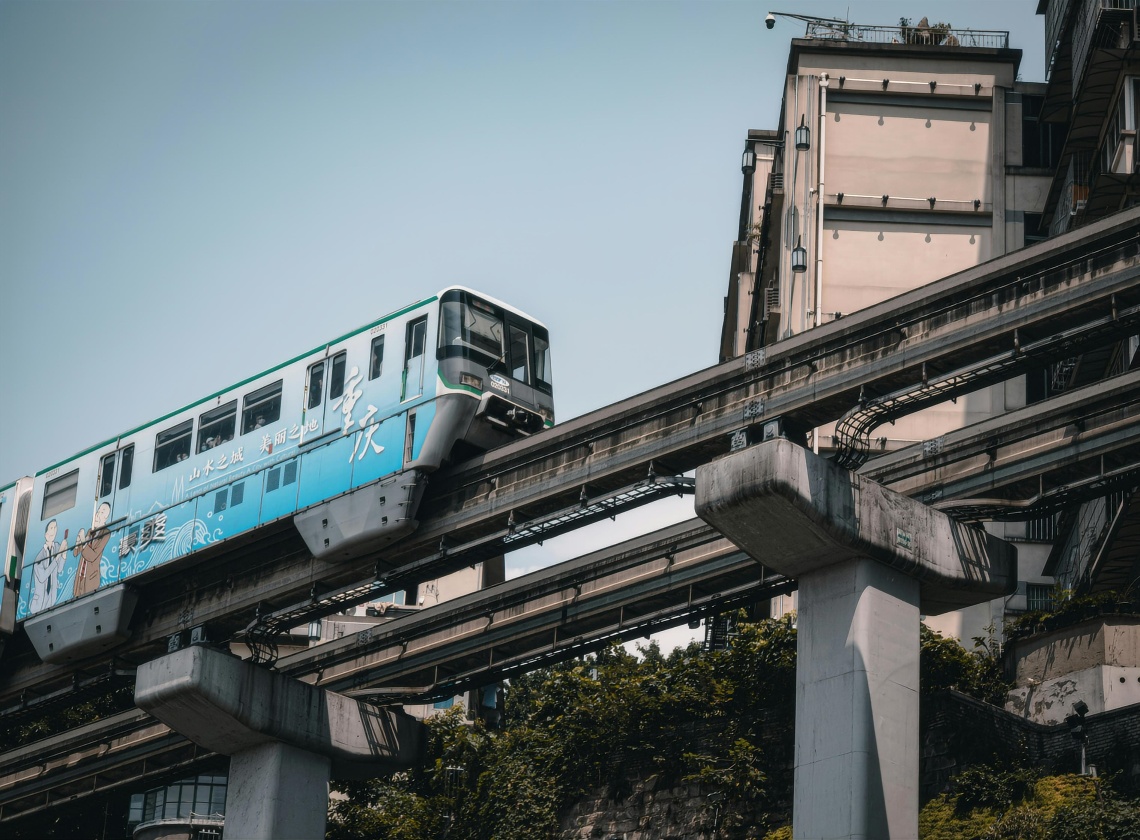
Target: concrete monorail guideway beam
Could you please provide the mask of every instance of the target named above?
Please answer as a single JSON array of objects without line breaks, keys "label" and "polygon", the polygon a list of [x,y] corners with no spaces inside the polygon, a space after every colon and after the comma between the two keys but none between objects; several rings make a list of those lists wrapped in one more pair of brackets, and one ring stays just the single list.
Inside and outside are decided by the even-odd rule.
[{"label": "concrete monorail guideway beam", "polygon": [[353,696],[369,694],[402,700],[442,698],[547,664],[590,652],[614,641],[633,639],[715,612],[791,589],[794,583],[769,571],[696,518],[450,601],[444,605],[302,651],[277,662],[280,671]]},{"label": "concrete monorail guideway beam", "polygon": [[1012,593],[1016,585],[1016,551],[1011,545],[846,470],[785,440],[772,440],[697,469],[697,510],[700,516],[770,568],[799,579],[798,649],[793,829],[796,840],[889,838],[911,840],[918,836],[919,722],[919,615],[952,610]]},{"label": "concrete monorail guideway beam", "polygon": [[912,497],[954,513],[964,504],[1007,510],[1006,518],[1036,518],[1072,501],[1074,493],[1091,484],[1090,495],[1104,495],[1106,483],[1119,473],[1133,486],[1140,483],[1140,370],[1134,370],[946,434],[938,438],[881,455],[860,469],[861,474]]},{"label": "concrete monorail guideway beam", "polygon": [[[733,434],[759,429],[768,420],[779,416],[790,426],[808,427],[836,420],[863,398],[899,392],[931,377],[992,359],[996,353],[1011,352],[1092,323],[1102,329],[1105,316],[1140,307],[1140,207],[956,274],[755,353],[696,373],[434,475],[423,504],[420,529],[384,554],[338,565],[311,559],[296,534],[275,533],[267,540],[176,570],[161,580],[139,581],[146,614],[136,622],[131,639],[114,652],[128,662],[142,662],[164,650],[167,636],[213,621],[226,628],[246,627],[266,599],[276,606],[304,601],[317,586],[344,587],[415,564],[438,551],[442,539],[459,544],[572,505],[583,493],[593,499],[645,479],[650,473],[678,475],[728,452]],[[26,691],[67,682],[76,668],[33,664],[29,655],[0,676],[0,708],[11,706]],[[441,556],[437,565],[422,565],[423,580],[433,577],[455,558]]]}]

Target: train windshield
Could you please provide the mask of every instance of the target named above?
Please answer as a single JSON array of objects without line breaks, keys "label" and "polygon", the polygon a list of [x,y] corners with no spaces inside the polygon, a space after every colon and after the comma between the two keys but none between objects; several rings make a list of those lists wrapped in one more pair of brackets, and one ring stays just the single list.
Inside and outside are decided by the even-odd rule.
[{"label": "train windshield", "polygon": [[491,363],[504,357],[503,337],[504,333],[503,317],[497,308],[463,292],[449,292],[441,305],[442,327],[440,334],[440,348],[461,348],[467,351],[474,351],[473,355],[489,357],[484,361]]}]

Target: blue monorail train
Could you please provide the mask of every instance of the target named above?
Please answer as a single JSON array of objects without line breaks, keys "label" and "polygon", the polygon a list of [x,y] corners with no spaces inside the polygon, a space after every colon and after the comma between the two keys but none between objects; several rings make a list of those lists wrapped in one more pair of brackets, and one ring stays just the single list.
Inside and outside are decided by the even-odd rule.
[{"label": "blue monorail train", "polygon": [[[156,568],[289,516],[315,558],[348,558],[395,541],[413,530],[426,475],[446,463],[538,431],[554,422],[548,330],[543,325],[506,304],[462,287],[451,287],[289,361],[128,432],[0,490],[0,540],[7,540],[5,593],[17,594],[16,615],[44,662],[81,659],[125,641],[136,596],[129,582]],[[11,605],[5,600],[0,616],[11,625]]]}]

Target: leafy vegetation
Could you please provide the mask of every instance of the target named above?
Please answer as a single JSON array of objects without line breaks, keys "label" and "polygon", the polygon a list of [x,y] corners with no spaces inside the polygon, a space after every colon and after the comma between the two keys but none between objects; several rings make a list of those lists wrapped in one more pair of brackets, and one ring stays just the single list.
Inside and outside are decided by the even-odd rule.
[{"label": "leafy vegetation", "polygon": [[1057,588],[1053,593],[1052,600],[1053,606],[1047,609],[1029,611],[1006,623],[1005,629],[1008,638],[1013,639],[1063,628],[1102,615],[1140,615],[1140,601],[1134,593],[1119,593],[1111,591],[1075,596],[1072,590]]},{"label": "leafy vegetation", "polygon": [[[704,828],[709,837],[789,840],[796,647],[794,617],[752,623],[740,622],[727,650],[704,653],[697,645],[665,655],[653,644],[636,657],[619,647],[517,678],[508,687],[502,730],[490,731],[455,710],[431,720],[428,759],[420,769],[388,779],[334,785],[347,797],[333,805],[329,840],[434,840],[548,840],[559,836],[559,818],[571,803],[591,792],[603,791],[613,799],[626,798],[630,777],[657,777],[658,787],[696,783],[718,795]],[[1074,776],[1039,778],[1037,773],[1011,764],[972,767],[957,775],[950,793],[934,798],[922,811],[919,835],[925,840],[1067,840],[1071,838],[1140,840],[1140,807],[1102,782]],[[981,637],[970,650],[923,627],[920,639],[921,684],[924,695],[952,687],[991,703],[1005,698],[996,645]]]},{"label": "leafy vegetation", "polygon": [[1003,678],[999,648],[991,635],[973,638],[974,650],[968,651],[954,639],[944,637],[922,624],[920,628],[920,683],[922,692],[927,695],[950,687],[994,705],[1002,705],[1011,684]]},{"label": "leafy vegetation", "polygon": [[1003,768],[974,767],[958,776],[954,791],[931,800],[920,812],[919,837],[927,840],[1140,840],[1140,803],[1113,790],[1112,781],[1072,775],[1031,778],[1032,771]]},{"label": "leafy vegetation", "polygon": [[57,708],[52,711],[35,717],[31,717],[18,724],[0,730],[0,751],[10,750],[112,715],[134,707],[134,685],[124,685],[94,699]]},{"label": "leafy vegetation", "polygon": [[[624,797],[630,775],[657,776],[663,785],[697,782],[720,791],[715,819],[719,829],[733,831],[758,818],[768,828],[787,822],[790,803],[790,742],[794,712],[796,630],[791,618],[742,624],[727,650],[705,653],[696,644],[665,657],[653,643],[637,657],[616,646],[591,657],[538,671],[513,680],[507,693],[503,731],[489,733],[480,723],[468,724],[457,710],[430,720],[429,759],[421,770],[387,780],[335,785],[347,798],[333,805],[329,839],[454,837],[463,840],[543,840],[557,835],[559,814],[567,804],[590,791],[604,788],[612,797]],[[768,753],[775,748],[782,760],[772,761]]]}]

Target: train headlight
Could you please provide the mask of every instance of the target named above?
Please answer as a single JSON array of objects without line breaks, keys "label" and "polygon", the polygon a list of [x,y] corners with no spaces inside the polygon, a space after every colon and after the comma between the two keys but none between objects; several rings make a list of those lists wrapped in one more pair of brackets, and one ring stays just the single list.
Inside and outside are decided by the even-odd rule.
[{"label": "train headlight", "polygon": [[475,375],[470,373],[463,372],[460,376],[460,383],[463,385],[472,387],[481,390],[483,385],[481,377]]}]

